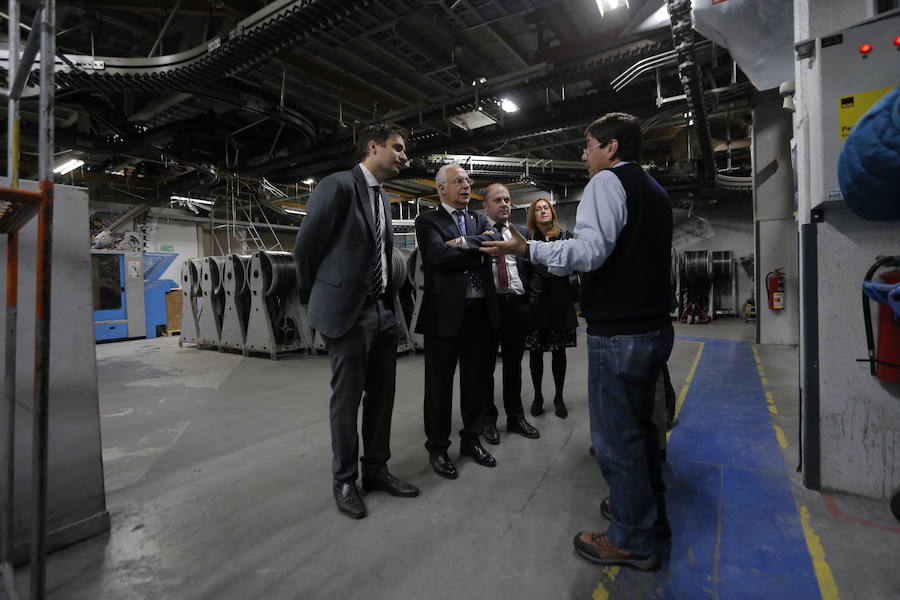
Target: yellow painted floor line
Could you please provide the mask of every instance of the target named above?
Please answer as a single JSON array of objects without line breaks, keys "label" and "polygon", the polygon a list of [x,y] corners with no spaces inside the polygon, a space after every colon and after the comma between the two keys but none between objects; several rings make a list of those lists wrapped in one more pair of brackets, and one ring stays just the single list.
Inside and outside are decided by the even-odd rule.
[{"label": "yellow painted floor line", "polygon": [[[694,376],[696,371],[705,346],[705,342],[683,342],[686,343],[695,343],[699,344],[694,360],[683,385],[678,395],[676,402],[675,416],[674,417],[676,421],[680,413]],[[666,435],[666,439],[668,440],[672,433],[670,430]]]},{"label": "yellow painted floor line", "polygon": [[826,560],[823,546],[819,537],[810,526],[810,513],[806,506],[800,505],[800,513],[802,526],[818,581],[821,594],[823,600],[839,600],[840,597],[833,574]]},{"label": "yellow painted floor line", "polygon": [[612,584],[616,579],[620,571],[621,567],[617,566],[608,566],[601,569],[603,579],[598,584],[592,594],[592,600],[609,600],[610,596],[610,592],[607,588],[605,584]]},{"label": "yellow painted floor line", "polygon": [[[819,585],[822,600],[839,600],[840,596],[830,567],[827,562],[824,549],[819,538],[810,525],[810,514],[806,506],[800,504],[799,509],[803,532]],[[771,391],[767,390],[768,382],[757,346],[751,346],[758,368],[760,379],[764,389],[765,397],[771,415],[777,415],[778,413],[774,397]],[[773,421],[772,425],[779,445],[783,450],[788,447],[787,438],[782,428]]]}]

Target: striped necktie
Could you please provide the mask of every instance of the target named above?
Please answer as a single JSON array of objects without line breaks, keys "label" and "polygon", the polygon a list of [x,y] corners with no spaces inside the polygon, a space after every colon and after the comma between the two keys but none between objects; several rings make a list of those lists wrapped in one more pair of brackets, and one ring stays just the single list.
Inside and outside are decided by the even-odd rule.
[{"label": "striped necktie", "polygon": [[381,216],[383,215],[381,190],[380,186],[372,186],[374,193],[373,214],[375,233],[375,260],[372,267],[370,285],[370,291],[373,298],[378,299],[384,294],[384,288],[382,262],[382,258],[384,254],[384,236]]}]

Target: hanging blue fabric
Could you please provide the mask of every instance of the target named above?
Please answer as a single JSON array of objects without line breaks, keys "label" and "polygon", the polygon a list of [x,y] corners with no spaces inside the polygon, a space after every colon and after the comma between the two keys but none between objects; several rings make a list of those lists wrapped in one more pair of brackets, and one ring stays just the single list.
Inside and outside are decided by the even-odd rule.
[{"label": "hanging blue fabric", "polygon": [[863,292],[870,298],[881,304],[889,306],[893,311],[898,319],[900,316],[900,284],[889,284],[867,281],[863,283]]}]

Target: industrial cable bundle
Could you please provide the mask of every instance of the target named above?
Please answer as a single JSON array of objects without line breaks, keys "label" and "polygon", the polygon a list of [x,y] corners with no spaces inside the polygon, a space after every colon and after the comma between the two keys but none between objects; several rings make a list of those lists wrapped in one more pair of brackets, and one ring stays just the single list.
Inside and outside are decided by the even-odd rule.
[{"label": "industrial cable bundle", "polygon": [[248,274],[250,259],[249,255],[232,254],[227,257],[228,264],[225,271],[225,284],[226,292],[230,291],[238,296],[244,296],[249,294],[249,289]]},{"label": "industrial cable bundle", "polygon": [[710,251],[685,251],[680,262],[679,278],[681,283],[679,293],[679,303],[682,308],[679,319],[682,323],[708,323],[711,319],[710,314],[703,308],[709,305],[711,286],[713,275],[713,263]]},{"label": "industrial cable bundle", "polygon": [[294,289],[297,283],[296,268],[292,254],[288,252],[280,252],[266,251],[259,252],[260,264],[262,271],[263,281],[268,284],[265,288],[265,296],[270,297],[277,296]]}]

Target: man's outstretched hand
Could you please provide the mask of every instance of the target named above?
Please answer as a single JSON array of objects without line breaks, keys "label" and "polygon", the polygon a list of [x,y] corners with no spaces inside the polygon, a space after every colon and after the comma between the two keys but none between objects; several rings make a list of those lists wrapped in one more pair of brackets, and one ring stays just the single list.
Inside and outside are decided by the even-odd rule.
[{"label": "man's outstretched hand", "polygon": [[480,251],[491,256],[514,255],[524,255],[527,251],[527,243],[525,239],[514,226],[509,228],[512,235],[511,239],[502,241],[487,241],[481,243]]}]

